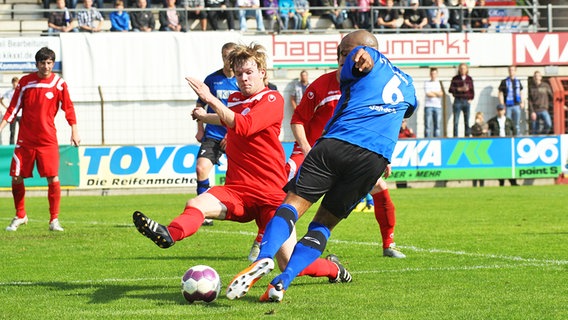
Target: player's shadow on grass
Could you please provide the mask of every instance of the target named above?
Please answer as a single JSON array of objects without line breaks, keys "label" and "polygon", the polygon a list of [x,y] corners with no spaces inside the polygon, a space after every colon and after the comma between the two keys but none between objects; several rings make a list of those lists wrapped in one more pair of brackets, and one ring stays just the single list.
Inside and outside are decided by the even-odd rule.
[{"label": "player's shadow on grass", "polygon": [[[184,305],[189,304],[183,297],[180,290],[170,286],[142,285],[104,284],[83,284],[63,282],[40,282],[33,285],[51,288],[61,292],[86,292],[77,295],[90,296],[89,304],[106,304],[111,303],[120,299],[138,299],[142,301],[155,301],[159,304],[172,304]],[[94,291],[91,294],[84,291]],[[216,304],[210,304],[207,306],[213,306]]]},{"label": "player's shadow on grass", "polygon": [[165,261],[203,261],[207,260],[224,261],[232,261],[237,262],[241,261],[247,263],[248,259],[244,256],[223,256],[219,255],[203,256],[197,256],[191,255],[193,256],[165,256],[159,257],[141,256],[137,257],[127,258],[126,259],[134,260]]}]

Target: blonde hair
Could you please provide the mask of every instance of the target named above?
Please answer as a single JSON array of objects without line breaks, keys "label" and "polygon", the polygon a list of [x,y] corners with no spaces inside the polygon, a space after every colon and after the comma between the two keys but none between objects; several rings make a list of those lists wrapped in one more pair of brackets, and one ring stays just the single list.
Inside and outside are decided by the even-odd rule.
[{"label": "blonde hair", "polygon": [[[241,66],[249,60],[253,60],[257,65],[258,70],[267,70],[267,60],[266,49],[262,45],[254,43],[249,44],[251,45],[237,45],[231,53],[229,57],[230,65],[234,72],[237,67]],[[263,80],[267,79],[266,72]]]}]

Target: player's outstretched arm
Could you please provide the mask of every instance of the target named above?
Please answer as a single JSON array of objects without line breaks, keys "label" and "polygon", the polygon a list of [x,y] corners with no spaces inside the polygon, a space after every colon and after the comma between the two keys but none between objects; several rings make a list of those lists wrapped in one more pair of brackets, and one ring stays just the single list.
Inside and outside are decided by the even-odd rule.
[{"label": "player's outstretched arm", "polygon": [[199,121],[204,123],[211,124],[220,125],[221,123],[219,115],[211,113],[207,113],[204,108],[198,107],[197,107],[193,110],[192,114],[192,118]]},{"label": "player's outstretched arm", "polygon": [[205,83],[198,79],[190,77],[185,77],[189,85],[199,97],[199,98],[213,109],[219,117],[219,119],[229,127],[234,129],[235,123],[235,114],[217,98],[211,93],[209,88]]}]

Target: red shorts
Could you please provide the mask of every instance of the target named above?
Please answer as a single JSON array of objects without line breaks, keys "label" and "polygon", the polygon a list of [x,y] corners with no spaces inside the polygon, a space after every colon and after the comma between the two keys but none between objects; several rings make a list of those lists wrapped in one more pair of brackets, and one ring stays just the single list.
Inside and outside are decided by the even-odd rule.
[{"label": "red shorts", "polygon": [[58,176],[59,164],[59,148],[58,144],[53,146],[32,147],[16,146],[12,160],[10,170],[10,175],[13,177],[20,176],[24,178],[28,178],[33,176],[33,172],[34,164],[37,163],[37,170],[41,177],[51,177]]},{"label": "red shorts", "polygon": [[255,221],[259,229],[263,231],[270,220],[274,215],[276,209],[282,202],[285,196],[284,190],[275,190],[271,192],[264,190],[261,192],[247,187],[232,185],[225,185],[223,186],[216,186],[211,188],[207,192],[214,196],[227,207],[226,220],[244,223],[246,222]]}]

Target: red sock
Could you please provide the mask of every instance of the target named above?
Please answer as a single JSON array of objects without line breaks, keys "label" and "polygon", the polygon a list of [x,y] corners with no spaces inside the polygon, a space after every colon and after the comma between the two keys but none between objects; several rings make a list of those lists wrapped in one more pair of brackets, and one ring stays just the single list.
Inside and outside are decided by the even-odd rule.
[{"label": "red sock", "polygon": [[204,214],[197,208],[187,206],[182,214],[177,217],[167,226],[168,230],[174,241],[178,241],[185,238],[190,236],[196,232],[200,227],[204,220]]},{"label": "red sock", "polygon": [[48,196],[47,194],[49,204],[50,216],[50,223],[55,219],[57,219],[59,214],[61,194],[60,181],[56,181],[48,185]]},{"label": "red sock", "polygon": [[374,209],[375,213],[375,217],[379,225],[383,243],[383,248],[387,248],[393,243],[395,220],[395,208],[387,188],[377,193],[372,195],[373,199],[375,203]]},{"label": "red sock", "polygon": [[15,209],[16,209],[16,215],[18,218],[22,218],[26,216],[25,207],[25,193],[26,191],[24,182],[20,183],[21,184],[16,184],[12,182],[12,191]]},{"label": "red sock", "polygon": [[326,259],[318,258],[301,272],[297,275],[300,276],[323,277],[326,276],[330,279],[336,279],[338,275],[339,270],[336,264]]}]

